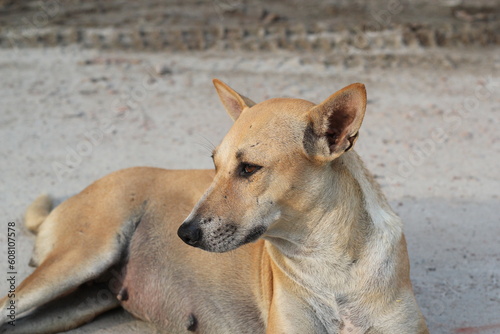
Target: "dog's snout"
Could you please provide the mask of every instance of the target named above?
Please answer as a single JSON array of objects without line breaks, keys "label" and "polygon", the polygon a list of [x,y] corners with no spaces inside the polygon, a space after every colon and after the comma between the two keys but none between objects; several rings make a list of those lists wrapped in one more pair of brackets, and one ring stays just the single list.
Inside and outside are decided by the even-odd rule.
[{"label": "dog's snout", "polygon": [[200,243],[202,236],[202,232],[197,223],[196,223],[192,221],[187,221],[182,224],[179,228],[177,233],[180,238],[186,243],[192,246],[197,247]]}]

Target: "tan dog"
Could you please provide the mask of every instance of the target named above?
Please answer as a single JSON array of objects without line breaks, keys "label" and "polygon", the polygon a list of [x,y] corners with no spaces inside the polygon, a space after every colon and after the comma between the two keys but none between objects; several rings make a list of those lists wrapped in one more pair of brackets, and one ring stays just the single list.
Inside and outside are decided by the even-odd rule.
[{"label": "tan dog", "polygon": [[[396,216],[356,153],[352,149],[365,113],[366,95],[363,84],[353,84],[332,95],[319,105],[300,99],[273,99],[257,104],[240,95],[218,80],[213,80],[220,98],[235,123],[214,154],[215,170],[170,171],[153,168],[132,168],[116,172],[99,180],[49,213],[50,203],[47,197],[40,197],[28,210],[26,222],[31,230],[38,232],[33,262],[38,267],[16,290],[17,313],[36,309],[13,326],[4,323],[1,330],[16,333],[51,333],[79,326],[98,314],[120,305],[137,317],[153,323],[167,333],[371,333],[429,333],[415,299],[409,277],[409,264],[401,220]],[[0,301],[3,313],[11,301],[6,297]]]}]

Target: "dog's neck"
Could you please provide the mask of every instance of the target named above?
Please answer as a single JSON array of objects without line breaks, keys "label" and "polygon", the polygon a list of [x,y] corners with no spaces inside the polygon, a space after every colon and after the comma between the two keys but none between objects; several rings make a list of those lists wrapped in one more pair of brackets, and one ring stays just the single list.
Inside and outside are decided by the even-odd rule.
[{"label": "dog's neck", "polygon": [[293,215],[295,220],[291,221],[284,217],[277,228],[270,228],[264,237],[268,241],[266,246],[271,257],[281,270],[303,282],[296,282],[302,285],[307,285],[307,276],[316,281],[324,279],[331,283],[330,275],[335,274],[338,285],[344,284],[343,280],[350,280],[349,269],[361,261],[366,268],[376,269],[398,243],[402,236],[402,225],[400,220],[390,208],[385,198],[358,156],[355,152],[351,151],[341,156],[332,163],[330,171],[325,175],[324,182],[314,192],[320,194],[329,194],[315,198],[313,207],[307,209],[304,215]]},{"label": "dog's neck", "polygon": [[[365,333],[368,322],[361,322],[356,318],[351,318],[351,312],[358,309],[362,299],[379,294],[389,297],[392,286],[396,284],[398,268],[394,267],[395,258],[401,251],[399,247],[402,236],[402,225],[400,220],[391,209],[357,154],[351,151],[343,155],[332,164],[330,173],[326,173],[323,188],[304,190],[324,195],[311,201],[313,205],[302,215],[293,215],[297,219],[292,221],[284,217],[276,223],[284,225],[269,229],[264,237],[267,252],[276,269],[290,281],[286,286],[296,292],[302,291],[303,300],[313,312],[315,316],[324,329],[335,328],[341,323],[357,323],[355,333]],[[368,300],[362,303],[368,313],[358,313],[357,317],[363,317],[370,313]]]}]

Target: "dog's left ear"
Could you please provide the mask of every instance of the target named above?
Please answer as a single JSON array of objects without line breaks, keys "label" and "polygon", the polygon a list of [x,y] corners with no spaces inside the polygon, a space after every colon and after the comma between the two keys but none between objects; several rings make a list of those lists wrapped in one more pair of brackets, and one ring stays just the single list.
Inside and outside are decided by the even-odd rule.
[{"label": "dog's left ear", "polygon": [[346,87],[332,95],[320,104],[312,108],[309,112],[309,117],[310,123],[306,131],[304,139],[304,146],[308,154],[331,161],[352,148],[358,136],[358,132],[363,119],[366,107],[366,93],[365,86],[359,83],[355,83]]},{"label": "dog's left ear", "polygon": [[234,121],[237,119],[244,110],[253,106],[255,102],[231,89],[228,85],[217,79],[213,79],[213,83],[215,87],[220,99],[226,110]]}]

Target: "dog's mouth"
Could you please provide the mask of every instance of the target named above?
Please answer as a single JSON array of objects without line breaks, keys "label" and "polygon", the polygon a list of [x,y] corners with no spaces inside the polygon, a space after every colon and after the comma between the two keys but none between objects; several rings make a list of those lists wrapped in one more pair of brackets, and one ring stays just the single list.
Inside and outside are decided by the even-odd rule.
[{"label": "dog's mouth", "polygon": [[265,233],[266,229],[264,225],[257,226],[243,233],[236,225],[232,223],[222,224],[213,228],[209,228],[204,224],[201,226],[195,222],[184,222],[179,229],[178,232],[179,237],[187,244],[201,249],[207,251],[221,253],[233,250],[245,244],[253,242]]},{"label": "dog's mouth", "polygon": [[232,224],[225,224],[227,225],[222,225],[207,234],[202,240],[200,247],[205,250],[215,252],[224,252],[233,249],[235,244],[235,235],[237,231],[237,227]]},{"label": "dog's mouth", "polygon": [[246,236],[242,244],[250,243],[256,241],[259,237],[263,235],[267,229],[264,225],[260,225],[258,226],[253,228]]},{"label": "dog's mouth", "polygon": [[248,243],[254,242],[265,233],[266,229],[265,226],[256,226],[246,233],[238,233],[238,230],[236,226],[232,224],[228,224],[219,227],[213,231],[208,233],[200,245],[199,248],[207,251],[220,253],[230,251],[240,247]]}]

